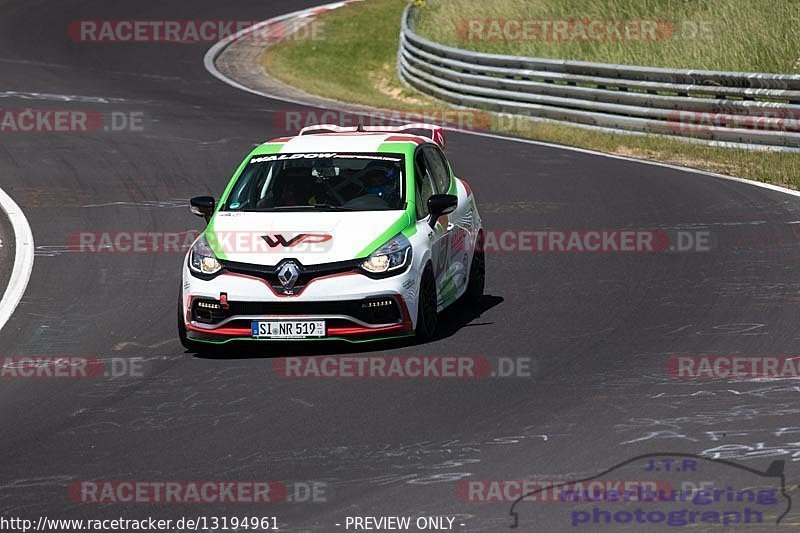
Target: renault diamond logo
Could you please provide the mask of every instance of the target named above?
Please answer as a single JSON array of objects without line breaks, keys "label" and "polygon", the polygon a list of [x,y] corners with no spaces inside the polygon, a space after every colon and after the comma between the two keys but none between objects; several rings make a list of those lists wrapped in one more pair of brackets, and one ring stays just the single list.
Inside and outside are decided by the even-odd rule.
[{"label": "renault diamond logo", "polygon": [[291,291],[295,285],[299,277],[299,270],[296,264],[292,261],[288,261],[281,266],[277,272],[278,278],[281,284],[287,291]]}]

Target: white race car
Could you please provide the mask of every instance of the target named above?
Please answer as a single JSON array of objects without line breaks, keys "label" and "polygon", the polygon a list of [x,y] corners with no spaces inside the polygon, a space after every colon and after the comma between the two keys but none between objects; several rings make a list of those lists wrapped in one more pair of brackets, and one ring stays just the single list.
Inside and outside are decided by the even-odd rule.
[{"label": "white race car", "polygon": [[218,203],[211,196],[191,199],[192,213],[204,217],[209,224],[185,256],[178,312],[179,337],[184,347],[193,351],[238,340],[257,341],[338,340],[362,342],[414,334],[423,341],[435,334],[439,312],[458,300],[475,302],[483,295],[485,275],[481,220],[469,185],[455,176],[443,152],[444,134],[440,127],[424,124],[411,124],[397,128],[317,126],[303,129],[298,136],[271,140],[253,149],[235,172]]}]

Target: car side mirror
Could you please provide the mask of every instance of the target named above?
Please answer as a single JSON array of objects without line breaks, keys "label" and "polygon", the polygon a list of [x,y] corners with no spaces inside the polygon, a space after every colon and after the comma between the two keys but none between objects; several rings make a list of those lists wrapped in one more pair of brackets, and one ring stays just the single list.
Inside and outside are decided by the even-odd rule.
[{"label": "car side mirror", "polygon": [[457,196],[448,194],[434,194],[428,200],[428,210],[430,214],[429,220],[428,222],[431,228],[434,228],[439,217],[452,213],[456,208],[458,204],[458,200]]},{"label": "car side mirror", "polygon": [[198,216],[205,218],[206,222],[209,222],[215,208],[215,198],[208,196],[198,196],[200,197],[195,197],[190,200],[190,208],[192,213]]}]

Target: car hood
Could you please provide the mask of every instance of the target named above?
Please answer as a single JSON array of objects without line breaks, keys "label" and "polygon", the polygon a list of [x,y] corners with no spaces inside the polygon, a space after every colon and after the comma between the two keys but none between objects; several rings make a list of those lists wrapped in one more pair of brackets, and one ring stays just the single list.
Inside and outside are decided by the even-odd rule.
[{"label": "car hood", "polygon": [[411,222],[405,211],[333,212],[313,212],[303,211],[262,213],[242,212],[220,212],[215,215],[213,222],[206,231],[206,237],[219,258],[224,260],[268,266],[274,266],[285,259],[292,258],[304,265],[312,265],[357,259],[364,255],[365,249],[372,245],[383,245],[374,242],[387,232],[386,241],[405,228]]}]

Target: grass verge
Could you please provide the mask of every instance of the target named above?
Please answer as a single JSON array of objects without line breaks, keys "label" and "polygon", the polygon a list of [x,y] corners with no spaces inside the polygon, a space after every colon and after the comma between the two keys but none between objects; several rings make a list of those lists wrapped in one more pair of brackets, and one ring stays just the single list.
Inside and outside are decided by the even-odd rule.
[{"label": "grass verge", "polygon": [[[796,3],[783,0],[723,0],[703,1],[679,0],[499,0],[478,3],[474,0],[427,0],[417,28],[419,33],[437,42],[461,48],[505,54],[692,69],[701,64],[703,69],[787,73],[800,72],[800,46],[794,36],[800,23],[800,12]],[[507,20],[527,20],[526,34],[504,24]]]},{"label": "grass verge", "polygon": [[[342,101],[387,109],[418,112],[440,112],[449,106],[403,87],[397,75],[396,66],[400,17],[406,4],[406,0],[368,0],[322,15],[319,20],[323,23],[317,39],[288,40],[266,49],[261,61],[271,75],[306,92]],[[713,147],[653,136],[644,137],[592,131],[572,126],[525,120],[514,120],[512,125],[501,117],[493,116],[490,129],[502,133],[621,155],[676,164],[800,189],[800,155]],[[474,1],[447,0],[461,3],[462,10],[450,14],[459,18],[472,17],[480,6]],[[429,0],[419,25],[421,29],[431,24],[430,15],[436,15],[435,5],[440,3]],[[537,3],[562,3],[575,4],[578,0],[521,0],[528,14]],[[671,6],[691,6],[694,2],[678,2],[671,0]],[[629,0],[603,0],[607,2],[625,3]],[[662,0],[647,0],[652,3],[663,4]]]}]

